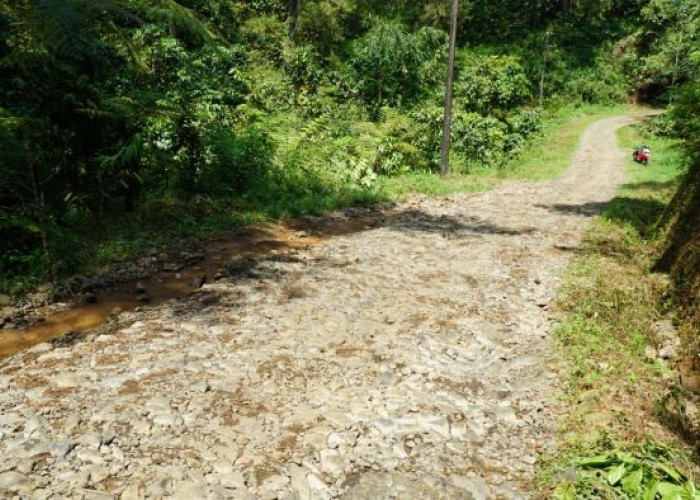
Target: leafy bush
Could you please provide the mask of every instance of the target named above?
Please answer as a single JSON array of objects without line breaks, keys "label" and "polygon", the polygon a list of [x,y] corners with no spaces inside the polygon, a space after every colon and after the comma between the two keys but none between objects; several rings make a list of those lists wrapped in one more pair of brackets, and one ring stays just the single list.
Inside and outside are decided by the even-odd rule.
[{"label": "leafy bush", "polygon": [[257,127],[251,126],[236,134],[227,129],[218,129],[209,137],[210,145],[214,158],[208,167],[203,169],[199,176],[198,188],[201,192],[219,194],[231,194],[240,195],[256,186],[264,185],[268,182],[275,150],[274,144],[269,135]]},{"label": "leafy bush", "polygon": [[444,115],[444,109],[437,103],[430,101],[426,101],[414,107],[409,114],[414,126],[406,133],[406,141],[414,145],[423,153],[425,160],[425,166],[429,168],[435,168],[439,164],[441,147],[442,131]]},{"label": "leafy bush", "polygon": [[358,186],[363,188],[367,188],[371,186],[377,178],[377,176],[372,167],[368,159],[355,156],[349,151],[345,151],[341,150],[332,156],[330,160],[330,165],[335,171],[337,178],[344,184],[352,186]]},{"label": "leafy bush", "polygon": [[340,2],[329,0],[318,0],[314,2],[302,2],[297,27],[296,40],[313,45],[323,58],[328,59],[333,54],[334,50],[342,46],[347,37],[345,30],[346,23],[353,13],[351,6],[346,2]]},{"label": "leafy bush", "polygon": [[282,59],[283,49],[287,39],[287,29],[284,23],[274,16],[260,16],[248,19],[242,26],[240,31],[240,35],[248,48],[256,51],[270,61],[279,63]]},{"label": "leafy bush", "polygon": [[297,91],[302,91],[306,93],[314,93],[321,82],[323,74],[312,47],[307,45],[302,46],[288,46],[283,53],[283,66],[286,76]]},{"label": "leafy bush", "polygon": [[530,97],[530,85],[524,70],[520,64],[518,58],[509,56],[469,56],[460,66],[460,72],[455,83],[455,96],[458,106],[469,111],[488,114],[498,109],[507,110],[524,103]]},{"label": "leafy bush", "polygon": [[[285,75],[272,66],[263,66],[252,68],[245,77],[250,90],[247,96],[247,105],[264,113],[289,109],[294,102],[295,92],[288,79]],[[250,109],[247,109],[246,111],[253,113]]]},{"label": "leafy bush", "polygon": [[508,135],[506,136],[504,148],[506,152],[512,153],[518,156],[530,137],[540,133],[542,129],[542,119],[539,111],[532,109],[520,109],[508,116],[506,122],[509,129]]},{"label": "leafy bush", "polygon": [[[456,110],[453,116],[452,131],[452,147],[454,152],[462,155],[466,162],[490,166],[500,166],[505,159],[508,152],[520,149],[528,138],[541,130],[541,119],[538,111],[532,110],[520,110],[506,116],[505,121],[492,116],[484,116],[478,113]],[[443,108],[435,103],[425,103],[414,108],[410,114],[414,126],[405,133],[404,141],[415,146],[423,155],[423,165],[435,168],[438,164],[440,157],[443,120]],[[420,166],[420,161],[413,164]]]},{"label": "leafy bush", "polygon": [[425,56],[416,76],[424,88],[429,92],[438,89],[438,93],[442,95],[446,76],[447,60],[448,34],[444,31],[429,27],[425,27],[416,32],[415,36]]},{"label": "leafy bush", "polygon": [[615,67],[607,65],[599,65],[599,66],[584,69],[573,72],[570,77],[564,85],[563,90],[565,94],[576,98],[583,102],[590,103],[614,103],[623,101],[629,93],[630,87],[626,81]]},{"label": "leafy bush", "polygon": [[377,21],[365,35],[353,43],[350,63],[355,70],[362,94],[366,100],[376,105],[397,104],[417,97],[421,88],[421,83],[418,77],[420,67],[432,55],[427,51],[425,37],[408,33],[400,23],[389,21]]},{"label": "leafy bush", "polygon": [[374,163],[374,170],[378,173],[384,175],[394,175],[406,173],[412,170],[419,170],[422,163],[421,158],[421,151],[411,144],[402,140],[390,137],[386,137],[380,143],[377,148]]},{"label": "leafy bush", "polygon": [[542,117],[540,112],[535,109],[519,109],[507,117],[507,122],[510,128],[511,132],[526,138],[532,135],[540,133],[542,129]]},{"label": "leafy bush", "polygon": [[475,113],[460,113],[455,116],[453,127],[454,149],[458,152],[463,152],[468,160],[487,165],[499,165],[503,162],[506,149],[507,128],[504,123],[492,117],[485,117]]}]

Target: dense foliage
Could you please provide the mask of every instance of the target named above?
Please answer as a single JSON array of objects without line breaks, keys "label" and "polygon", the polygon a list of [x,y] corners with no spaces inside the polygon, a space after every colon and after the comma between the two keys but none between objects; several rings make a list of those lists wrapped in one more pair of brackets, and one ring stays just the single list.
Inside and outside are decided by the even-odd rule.
[{"label": "dense foliage", "polygon": [[[77,230],[105,217],[139,209],[154,200],[220,199],[238,203],[268,203],[372,188],[378,176],[435,169],[439,158],[448,4],[442,1],[300,0],[8,0],[0,3],[0,260],[3,287],[15,276],[45,277],[72,271],[80,255],[73,251]],[[554,106],[564,101],[615,102],[635,96],[676,100],[679,111],[697,108],[697,89],[690,84],[697,66],[697,7],[692,0],[514,1],[463,0],[461,4],[453,134],[455,171],[462,172],[474,167],[498,168],[524,148],[529,137],[540,132],[540,104]],[[677,122],[691,127],[690,112]]]}]

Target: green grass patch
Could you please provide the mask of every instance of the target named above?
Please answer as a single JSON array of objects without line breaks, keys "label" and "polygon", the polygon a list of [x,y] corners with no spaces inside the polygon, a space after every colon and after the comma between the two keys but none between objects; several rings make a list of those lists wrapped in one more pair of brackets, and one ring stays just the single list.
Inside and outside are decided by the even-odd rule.
[{"label": "green grass patch", "polygon": [[434,196],[445,195],[458,192],[475,192],[487,190],[499,184],[499,179],[493,175],[473,175],[460,174],[450,175],[443,179],[434,173],[422,172],[417,172],[395,177],[382,177],[379,181],[382,190],[388,199],[397,200],[411,194],[420,193]]},{"label": "green grass patch", "polygon": [[[678,473],[677,481],[657,472],[665,467],[687,469],[684,449],[671,433],[655,420],[656,405],[663,386],[663,376],[671,372],[665,363],[645,354],[649,347],[657,347],[655,323],[669,313],[666,299],[670,285],[666,276],[649,273],[658,253],[659,233],[656,225],[677,187],[681,161],[676,141],[659,137],[650,138],[642,125],[622,128],[618,134],[619,143],[631,153],[626,165],[627,181],[600,217],[593,222],[584,237],[583,253],[573,263],[565,280],[559,303],[562,315],[556,333],[562,358],[561,377],[564,384],[565,412],[561,415],[558,432],[559,454],[544,459],[541,471],[543,485],[557,485],[558,498],[697,498],[685,475]],[[652,142],[652,162],[647,166],[636,165],[631,159],[632,148],[643,142]],[[635,455],[644,446],[671,451],[656,460],[648,455]],[[591,472],[591,456],[606,454],[607,465]],[[569,478],[561,479],[561,470],[573,471]],[[681,496],[664,496],[669,495],[684,491]]]}]

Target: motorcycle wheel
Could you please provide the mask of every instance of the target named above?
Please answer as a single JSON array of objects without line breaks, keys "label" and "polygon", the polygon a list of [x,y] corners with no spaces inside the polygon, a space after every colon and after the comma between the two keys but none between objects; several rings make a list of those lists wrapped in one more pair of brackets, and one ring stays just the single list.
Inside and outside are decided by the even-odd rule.
[{"label": "motorcycle wheel", "polygon": [[635,151],[632,156],[633,160],[633,161],[638,162],[638,153]]}]

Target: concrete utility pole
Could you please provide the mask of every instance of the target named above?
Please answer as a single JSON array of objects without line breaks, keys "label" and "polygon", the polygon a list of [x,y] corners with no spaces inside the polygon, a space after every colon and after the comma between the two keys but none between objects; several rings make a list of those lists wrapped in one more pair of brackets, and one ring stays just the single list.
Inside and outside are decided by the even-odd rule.
[{"label": "concrete utility pole", "polygon": [[544,42],[543,47],[543,57],[541,69],[541,76],[539,86],[539,107],[542,108],[544,103],[544,86],[548,60],[549,50],[549,40],[550,34],[549,29],[545,34]]},{"label": "concrete utility pole", "polygon": [[446,176],[449,172],[450,140],[451,133],[452,107],[454,80],[454,67],[456,40],[458,10],[459,0],[453,0],[452,4],[450,26],[450,34],[448,64],[447,78],[445,94],[445,99],[444,122],[442,147],[440,169],[441,176]]}]

